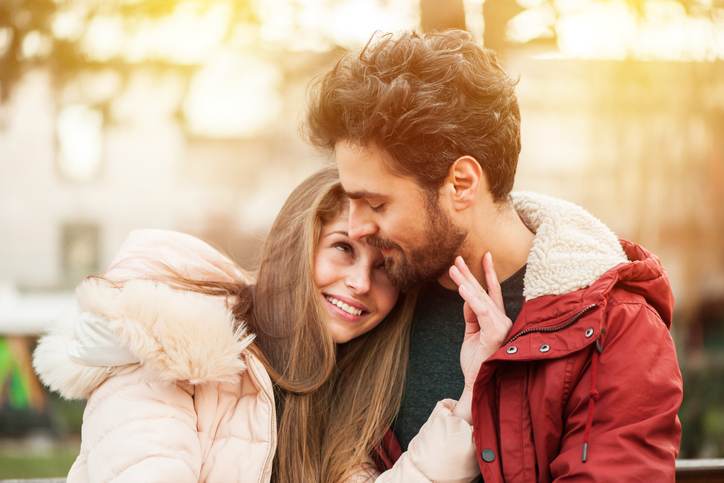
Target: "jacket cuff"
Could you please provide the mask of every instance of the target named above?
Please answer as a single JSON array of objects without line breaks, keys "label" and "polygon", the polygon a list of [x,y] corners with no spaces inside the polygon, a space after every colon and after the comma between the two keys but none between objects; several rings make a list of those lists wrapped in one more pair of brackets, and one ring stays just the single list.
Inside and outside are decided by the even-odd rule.
[{"label": "jacket cuff", "polygon": [[430,480],[451,480],[468,481],[476,477],[479,473],[473,436],[473,428],[467,421],[452,414],[456,401],[449,399],[438,402],[427,421],[410,443],[407,451],[408,456],[417,468]]}]

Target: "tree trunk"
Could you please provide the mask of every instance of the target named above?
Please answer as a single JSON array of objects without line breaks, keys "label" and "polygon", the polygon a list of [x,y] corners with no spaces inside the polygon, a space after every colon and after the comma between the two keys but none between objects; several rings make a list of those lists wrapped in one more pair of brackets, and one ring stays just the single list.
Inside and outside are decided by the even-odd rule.
[{"label": "tree trunk", "polygon": [[485,27],[484,32],[484,47],[495,50],[498,54],[502,55],[506,49],[507,45],[506,32],[508,22],[519,13],[524,10],[514,0],[486,0],[483,6],[483,14]]},{"label": "tree trunk", "polygon": [[459,29],[466,30],[465,13],[463,0],[420,0],[420,8],[421,28],[423,32],[428,32],[441,31],[449,29]]}]

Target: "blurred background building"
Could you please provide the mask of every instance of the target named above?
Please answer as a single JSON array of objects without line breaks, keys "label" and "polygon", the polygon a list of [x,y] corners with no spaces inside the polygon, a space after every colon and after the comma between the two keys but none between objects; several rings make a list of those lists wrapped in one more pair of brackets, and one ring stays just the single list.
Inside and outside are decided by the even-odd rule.
[{"label": "blurred background building", "polygon": [[41,389],[28,361],[35,338],[72,302],[72,288],[82,277],[104,269],[130,230],[148,227],[174,229],[195,234],[227,252],[246,268],[254,268],[258,246],[290,189],[327,160],[303,141],[300,132],[309,81],[330,67],[344,51],[361,47],[375,31],[467,29],[484,45],[497,50],[510,74],[519,79],[523,145],[516,188],[558,195],[584,205],[623,237],[642,243],[661,257],[673,283],[677,304],[674,333],[686,382],[682,457],[724,457],[724,221],[724,0],[1,0],[0,11],[0,477],[64,474],[77,451],[80,404],[63,402]]}]

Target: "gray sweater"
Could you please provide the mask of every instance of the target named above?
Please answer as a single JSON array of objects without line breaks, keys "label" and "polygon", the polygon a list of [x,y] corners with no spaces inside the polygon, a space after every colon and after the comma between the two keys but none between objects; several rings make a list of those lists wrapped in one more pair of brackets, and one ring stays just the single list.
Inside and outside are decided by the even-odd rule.
[{"label": "gray sweater", "polygon": [[[447,398],[458,398],[464,386],[464,381],[460,366],[459,354],[464,334],[463,301],[457,292],[445,289],[435,281],[424,286],[421,290],[413,319],[408,367],[403,398],[393,429],[400,442],[402,450],[406,450],[410,441],[418,432],[429,416],[438,401]],[[525,266],[501,284],[506,313],[513,321],[518,315],[524,302],[523,291],[525,270]]]}]

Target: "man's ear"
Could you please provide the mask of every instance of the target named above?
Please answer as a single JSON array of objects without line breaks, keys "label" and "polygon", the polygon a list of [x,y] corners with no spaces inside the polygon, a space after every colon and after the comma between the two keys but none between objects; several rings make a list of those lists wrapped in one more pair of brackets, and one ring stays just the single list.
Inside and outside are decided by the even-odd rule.
[{"label": "man's ear", "polygon": [[448,181],[449,185],[452,190],[452,198],[453,206],[457,209],[464,209],[470,206],[474,202],[481,190],[488,191],[488,186],[487,179],[484,172],[476,159],[469,155],[465,155],[457,159],[449,168]]}]

